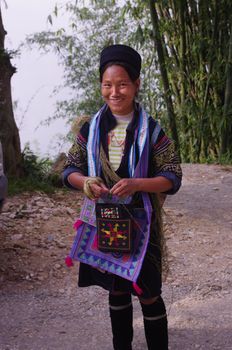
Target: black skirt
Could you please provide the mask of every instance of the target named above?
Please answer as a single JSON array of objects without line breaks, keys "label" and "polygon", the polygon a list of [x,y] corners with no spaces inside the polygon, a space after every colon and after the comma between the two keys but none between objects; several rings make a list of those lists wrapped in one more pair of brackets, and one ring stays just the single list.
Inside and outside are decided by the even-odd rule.
[{"label": "black skirt", "polygon": [[[158,296],[161,294],[162,283],[161,272],[161,254],[157,244],[151,243],[151,240],[148,245],[147,249],[139,276],[136,283],[142,291],[141,297],[146,299]],[[133,282],[130,281],[111,273],[106,272],[83,263],[80,263],[78,287],[86,287],[90,286],[95,285],[102,287],[110,292],[114,292],[119,291],[132,294],[137,295],[136,291],[133,287]]]}]

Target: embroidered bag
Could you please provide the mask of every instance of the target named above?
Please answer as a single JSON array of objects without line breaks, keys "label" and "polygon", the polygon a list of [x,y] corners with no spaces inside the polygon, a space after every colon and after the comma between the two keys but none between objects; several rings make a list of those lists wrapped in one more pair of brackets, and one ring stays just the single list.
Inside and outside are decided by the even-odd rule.
[{"label": "embroidered bag", "polygon": [[97,203],[96,206],[97,235],[97,242],[99,250],[105,252],[130,253],[132,250],[133,236],[132,238],[133,216],[133,207],[129,204],[101,203]]}]

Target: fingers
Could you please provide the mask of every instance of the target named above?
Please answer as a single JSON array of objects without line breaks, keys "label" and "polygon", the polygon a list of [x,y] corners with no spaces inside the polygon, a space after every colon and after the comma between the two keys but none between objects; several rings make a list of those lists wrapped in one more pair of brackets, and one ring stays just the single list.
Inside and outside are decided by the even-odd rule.
[{"label": "fingers", "polygon": [[96,200],[97,199],[101,196],[101,195],[109,192],[109,191],[105,185],[103,184],[97,185],[99,184],[91,184],[91,190]]},{"label": "fingers", "polygon": [[118,193],[119,193],[121,188],[120,181],[117,183],[111,188],[110,193],[113,195],[118,195]]},{"label": "fingers", "polygon": [[126,197],[131,195],[136,192],[136,184],[135,179],[122,179],[111,188],[111,190],[110,190],[106,187],[104,183],[92,183],[90,186],[92,194],[93,192],[94,199],[98,199],[103,195],[109,193],[110,193],[119,197]]},{"label": "fingers", "polygon": [[124,197],[128,196],[132,194],[136,191],[134,180],[135,179],[122,179],[111,188],[110,193],[114,195],[116,195],[120,197]]},{"label": "fingers", "polygon": [[109,190],[103,183],[99,186],[101,187],[102,193],[109,193]]},{"label": "fingers", "polygon": [[99,185],[95,184],[91,184],[91,185],[90,187],[93,194],[95,198],[100,196],[100,192],[101,188]]},{"label": "fingers", "polygon": [[120,197],[125,196],[127,195],[127,191],[128,191],[126,187],[124,186],[126,185],[120,184],[119,185],[115,186],[117,185],[114,185],[110,192],[113,195],[119,196]]},{"label": "fingers", "polygon": [[122,179],[113,186],[110,191],[112,194],[116,194],[120,191],[127,187],[127,181],[124,179]]}]

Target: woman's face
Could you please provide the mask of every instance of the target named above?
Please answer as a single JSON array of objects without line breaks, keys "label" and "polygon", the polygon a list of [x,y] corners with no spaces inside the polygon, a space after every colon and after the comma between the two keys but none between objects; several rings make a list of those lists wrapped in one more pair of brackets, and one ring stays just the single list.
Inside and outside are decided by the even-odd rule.
[{"label": "woman's face", "polygon": [[101,88],[101,93],[104,100],[109,107],[112,113],[116,115],[126,115],[133,111],[133,102],[136,94],[139,88],[140,82],[138,78],[134,83],[130,78],[126,70],[122,67],[118,65],[114,65],[107,68],[103,75],[102,79]]}]

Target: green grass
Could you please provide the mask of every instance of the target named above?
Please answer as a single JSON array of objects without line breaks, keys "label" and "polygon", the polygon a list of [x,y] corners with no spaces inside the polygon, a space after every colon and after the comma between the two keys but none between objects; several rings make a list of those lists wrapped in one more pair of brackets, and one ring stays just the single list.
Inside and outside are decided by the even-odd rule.
[{"label": "green grass", "polygon": [[53,162],[47,158],[41,158],[32,152],[30,148],[29,144],[27,144],[24,149],[22,155],[22,171],[24,176],[17,178],[8,178],[8,195],[12,195],[19,194],[25,192],[33,192],[37,191],[47,193],[54,193],[57,188],[61,188],[63,186],[59,174],[51,174],[51,170]]},{"label": "green grass", "polygon": [[25,192],[33,192],[38,191],[46,193],[54,193],[57,188],[49,181],[41,181],[35,178],[26,177],[28,178],[12,179],[13,178],[8,179],[8,195],[12,195],[19,194]]}]

